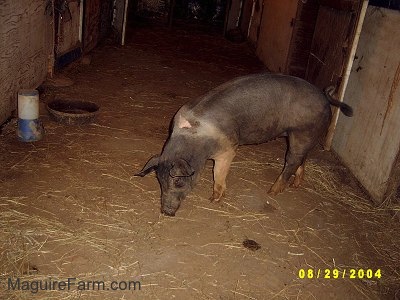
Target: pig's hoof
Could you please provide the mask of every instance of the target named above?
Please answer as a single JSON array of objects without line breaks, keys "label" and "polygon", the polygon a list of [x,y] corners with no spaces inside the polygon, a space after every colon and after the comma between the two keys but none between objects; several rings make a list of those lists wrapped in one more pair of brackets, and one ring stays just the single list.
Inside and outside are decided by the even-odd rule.
[{"label": "pig's hoof", "polygon": [[219,193],[214,191],[211,197],[209,198],[210,202],[219,202],[222,198],[224,195],[224,193]]},{"label": "pig's hoof", "polygon": [[277,184],[275,183],[270,189],[268,192],[270,194],[275,196],[276,195],[283,192],[285,188],[285,185]]},{"label": "pig's hoof", "polygon": [[302,182],[303,181],[302,177],[298,176],[295,176],[293,181],[289,186],[291,187],[298,188]]},{"label": "pig's hoof", "polygon": [[282,175],[280,175],[276,181],[270,189],[268,193],[274,195],[276,195],[284,191],[285,187],[286,189],[287,182],[283,180]]},{"label": "pig's hoof", "polygon": [[209,199],[210,202],[219,202],[222,197],[215,197],[213,194]]},{"label": "pig's hoof", "polygon": [[217,202],[220,201],[212,196],[210,196],[209,199],[210,202]]},{"label": "pig's hoof", "polygon": [[268,194],[273,195],[274,196],[278,194],[279,192],[276,191],[271,188],[268,192]]},{"label": "pig's hoof", "polygon": [[296,182],[296,179],[294,182],[290,184],[290,187],[297,188],[300,186],[300,182]]},{"label": "pig's hoof", "polygon": [[225,194],[225,188],[221,185],[217,184],[214,188],[212,196],[209,198],[210,202],[219,202],[221,199]]}]

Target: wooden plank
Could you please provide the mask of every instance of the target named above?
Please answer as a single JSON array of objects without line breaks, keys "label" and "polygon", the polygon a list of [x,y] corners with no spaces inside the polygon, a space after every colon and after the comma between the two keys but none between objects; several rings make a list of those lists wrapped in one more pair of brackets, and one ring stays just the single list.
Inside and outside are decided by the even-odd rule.
[{"label": "wooden plank", "polygon": [[349,40],[354,24],[353,12],[339,10],[324,6],[320,6],[314,34],[313,42],[311,48],[309,61],[306,74],[306,79],[322,89],[330,85],[339,86],[349,49]]},{"label": "wooden plank", "polygon": [[294,21],[294,26],[287,62],[286,73],[298,77],[305,78],[314,32],[319,9],[319,0],[310,0],[305,2],[300,1],[298,7],[296,17]]},{"label": "wooden plank", "polygon": [[263,1],[261,0],[255,0],[252,11],[252,16],[250,20],[250,22],[248,34],[248,40],[253,47],[256,48],[256,47],[258,40],[260,30],[262,13],[263,11]]},{"label": "wooden plank", "polygon": [[[400,204],[400,148],[394,163],[393,164],[392,170],[389,176],[388,185],[383,200],[376,202],[380,203],[384,201],[388,201],[387,203],[392,205],[392,207],[395,207],[395,205],[399,206]],[[397,210],[396,213],[397,218],[400,220],[400,210]]]},{"label": "wooden plank", "polygon": [[84,0],[85,7],[84,12],[84,21],[83,40],[83,44],[84,52],[88,52],[92,50],[97,44],[99,40],[100,34],[100,27],[101,5],[101,0]]},{"label": "wooden plank", "polygon": [[52,63],[51,59],[54,46],[53,19],[50,15],[45,15],[46,1],[38,0],[22,0],[18,1],[4,0],[0,2],[0,66],[0,124],[6,120],[16,108],[17,104],[17,94],[19,89],[30,89],[35,88],[41,84],[47,75],[48,65]]},{"label": "wooden plank", "polygon": [[250,21],[252,10],[253,5],[253,1],[251,0],[243,0],[241,17],[240,18],[239,26],[242,33],[245,38],[246,36],[247,38]]},{"label": "wooden plank", "polygon": [[291,37],[293,28],[292,25],[292,21],[296,16],[298,1],[294,0],[283,0],[279,1],[271,0],[265,0],[259,36],[256,51],[257,55],[270,71],[275,72],[285,72]]},{"label": "wooden plank", "polygon": [[338,10],[353,11],[357,10],[359,6],[360,0],[317,0],[319,1],[321,5],[326,6],[332,8],[334,8]]},{"label": "wooden plank", "polygon": [[79,35],[80,29],[80,5],[84,4],[79,4],[77,0],[77,2],[69,2],[69,6],[71,14],[71,19],[67,21],[60,20],[58,30],[57,36],[58,35],[56,50],[56,55],[60,56],[80,46],[80,39]]},{"label": "wooden plank", "polygon": [[237,28],[237,23],[238,25],[239,18],[241,11],[241,0],[228,0],[227,3],[228,14],[227,17],[225,24],[225,31],[227,32],[233,29]]},{"label": "wooden plank", "polygon": [[106,37],[111,31],[112,16],[113,8],[113,1],[111,0],[105,0],[101,1],[101,7],[100,28],[100,38],[102,39]]},{"label": "wooden plank", "polygon": [[113,21],[113,25],[114,29],[117,33],[118,38],[120,43],[122,43],[122,38],[124,29],[125,15],[125,9],[126,1],[129,1],[127,0],[116,0],[115,5],[115,16]]}]

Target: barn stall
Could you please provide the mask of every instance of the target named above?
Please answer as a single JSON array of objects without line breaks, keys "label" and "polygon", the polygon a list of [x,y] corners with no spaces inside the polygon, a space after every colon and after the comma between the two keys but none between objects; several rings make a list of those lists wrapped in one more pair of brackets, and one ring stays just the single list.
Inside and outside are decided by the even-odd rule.
[{"label": "barn stall", "polygon": [[[400,138],[397,133],[399,101],[398,79],[399,49],[398,27],[400,16],[398,2],[366,1],[172,1],[22,1],[14,2],[0,1],[0,67],[2,93],[0,100],[1,124],[0,218],[1,254],[0,294],[2,299],[137,299],[310,299],[396,299],[400,297],[399,228],[398,158]],[[258,145],[240,146],[227,179],[228,191],[220,203],[210,203],[208,199],[212,190],[212,161],[207,164],[199,182],[173,218],[160,214],[160,188],[155,176],[134,177],[151,155],[160,153],[167,137],[170,120],[180,105],[235,77],[267,70],[299,76],[322,88],[333,84],[337,89],[337,97],[352,105],[355,112],[352,118],[336,115],[327,136],[308,156],[305,182],[298,188],[289,188],[274,197],[267,192],[284,165],[286,142],[281,139]],[[22,89],[39,89],[39,110],[44,129],[43,138],[34,142],[18,141],[17,94]],[[68,125],[54,121],[46,106],[55,99],[89,101],[100,107],[94,121],[85,125]]]}]

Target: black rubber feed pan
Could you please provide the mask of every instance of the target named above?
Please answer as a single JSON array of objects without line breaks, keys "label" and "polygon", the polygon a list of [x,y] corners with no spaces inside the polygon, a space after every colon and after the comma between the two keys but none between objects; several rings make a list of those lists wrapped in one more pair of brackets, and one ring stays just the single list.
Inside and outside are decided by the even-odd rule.
[{"label": "black rubber feed pan", "polygon": [[88,124],[93,122],[99,109],[98,105],[92,102],[75,100],[63,100],[57,99],[48,103],[47,106],[49,113],[54,120],[60,123],[68,125],[79,125]]}]

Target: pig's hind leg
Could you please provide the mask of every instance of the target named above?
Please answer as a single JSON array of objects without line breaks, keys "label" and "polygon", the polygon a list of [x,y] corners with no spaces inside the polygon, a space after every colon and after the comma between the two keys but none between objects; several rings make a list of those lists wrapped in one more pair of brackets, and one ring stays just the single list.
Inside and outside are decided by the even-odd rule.
[{"label": "pig's hind leg", "polygon": [[236,154],[236,149],[232,148],[223,152],[219,154],[214,157],[214,166],[213,170],[214,176],[214,182],[213,193],[209,200],[212,201],[219,201],[224,195],[226,188],[226,177],[229,171],[231,163]]},{"label": "pig's hind leg", "polygon": [[302,182],[304,178],[305,163],[305,159],[304,158],[302,165],[299,166],[295,173],[295,177],[292,185],[290,185],[296,188],[299,187]]},{"label": "pig's hind leg", "polygon": [[287,186],[292,175],[296,175],[293,184],[294,187],[298,187],[300,184],[304,176],[304,165],[307,154],[315,145],[317,141],[316,138],[314,141],[313,137],[305,132],[299,131],[293,131],[288,134],[288,149],[286,155],[285,164],[283,169],[281,173],[268,192],[275,195],[284,191]]}]

